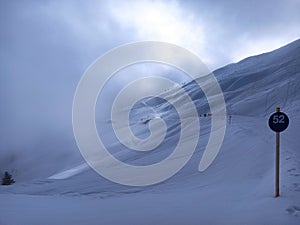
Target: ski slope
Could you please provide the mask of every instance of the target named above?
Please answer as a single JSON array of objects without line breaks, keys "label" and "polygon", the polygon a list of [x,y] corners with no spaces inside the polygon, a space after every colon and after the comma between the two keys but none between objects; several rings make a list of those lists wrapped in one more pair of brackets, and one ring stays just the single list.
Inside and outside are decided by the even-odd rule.
[{"label": "ski slope", "polygon": [[[198,165],[210,135],[210,117],[200,116],[201,129],[199,143],[191,160],[174,176],[162,183],[146,187],[131,187],[113,183],[100,176],[81,161],[67,169],[48,176],[42,179],[36,179],[18,182],[14,186],[0,186],[0,225],[77,224],[179,224],[279,224],[300,224],[300,142],[299,138],[300,118],[300,39],[273,52],[251,57],[219,69],[214,72],[222,88],[226,102],[228,117],[226,135],[220,152],[210,167],[204,172],[198,172]],[[169,136],[159,149],[146,154],[133,154],[119,150],[114,153],[117,158],[125,162],[141,165],[159,161],[171,152],[168,147],[175,143],[181,128],[176,121],[176,115],[166,102],[159,102],[153,106],[153,102],[148,99],[143,102],[135,109],[132,126],[138,135],[147,134],[147,121],[159,116],[174,126],[170,128]],[[281,198],[274,199],[274,185],[275,133],[270,130],[267,123],[269,116],[278,105],[290,118],[290,127],[281,134]],[[194,101],[200,115],[209,114],[209,108],[204,96],[194,82],[184,84],[185,89]],[[183,101],[175,88],[163,94],[172,95],[175,101]],[[112,143],[112,148],[121,149],[118,143]],[[34,166],[38,169],[44,166],[36,162]],[[145,115],[145,106],[152,110]],[[186,116],[190,115],[187,107]],[[27,168],[17,168],[22,171]]]}]

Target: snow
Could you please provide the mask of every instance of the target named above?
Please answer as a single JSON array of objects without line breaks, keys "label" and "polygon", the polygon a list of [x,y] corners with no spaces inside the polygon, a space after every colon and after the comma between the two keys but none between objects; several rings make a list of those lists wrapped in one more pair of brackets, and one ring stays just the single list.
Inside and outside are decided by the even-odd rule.
[{"label": "snow", "polygon": [[[70,224],[74,225],[113,224],[226,224],[231,225],[300,224],[300,142],[299,138],[300,116],[300,40],[273,52],[251,57],[215,71],[216,76],[224,92],[228,115],[232,116],[230,123],[228,118],[226,134],[220,153],[210,167],[203,172],[198,172],[198,165],[208,140],[210,129],[210,117],[199,117],[201,127],[200,140],[194,155],[184,168],[165,182],[147,187],[131,187],[113,183],[98,175],[84,163],[80,162],[65,170],[44,178],[17,182],[14,186],[0,186],[0,225],[22,225],[26,224],[37,225]],[[274,182],[275,133],[270,130],[267,123],[269,116],[278,105],[290,118],[289,128],[281,134],[281,197],[274,198]],[[174,125],[161,148],[146,154],[119,151],[115,154],[118,159],[135,164],[143,164],[159,161],[169,153],[165,148],[176,141],[180,126]],[[155,107],[152,115],[142,115],[138,109],[134,116],[137,122],[132,125],[138,135],[147,131],[147,123],[141,122],[141,118],[153,119],[158,116],[171,123],[176,122],[176,116],[166,102],[160,102]],[[209,110],[203,94],[199,92],[196,85],[192,82],[184,85],[197,107],[199,115],[208,114]],[[181,97],[175,88],[167,92],[180,103]],[[36,162],[35,167],[44,167]],[[187,107],[186,116],[190,115]],[[147,101],[141,104],[147,106]]]},{"label": "snow", "polygon": [[[0,220],[1,224],[8,224],[12,225],[23,224],[28,224],[29,221],[31,225],[46,224],[71,224],[76,225],[87,224],[91,225],[106,224],[130,224],[135,225],[144,224],[146,225],[157,224],[243,224],[247,225],[258,224],[296,224],[300,221],[295,214],[293,203],[289,199],[285,198],[275,199],[271,196],[266,197],[253,201],[251,197],[255,192],[244,193],[244,197],[240,195],[241,189],[236,189],[229,186],[212,189],[208,189],[204,192],[196,190],[183,191],[174,191],[167,193],[136,193],[106,198],[88,197],[76,196],[78,197],[56,196],[38,196],[18,195],[17,198],[13,195],[6,195],[1,199],[7,202],[7,207],[2,210],[2,214],[6,215],[9,219],[5,217]],[[287,209],[286,211],[286,205],[292,205]],[[19,212],[18,216],[15,216],[15,212]],[[10,211],[13,207],[14,212]]]},{"label": "snow", "polygon": [[88,165],[85,163],[84,163],[80,165],[75,167],[61,172],[53,175],[48,178],[50,179],[66,179],[71,177],[79,173],[80,173],[88,168]]}]

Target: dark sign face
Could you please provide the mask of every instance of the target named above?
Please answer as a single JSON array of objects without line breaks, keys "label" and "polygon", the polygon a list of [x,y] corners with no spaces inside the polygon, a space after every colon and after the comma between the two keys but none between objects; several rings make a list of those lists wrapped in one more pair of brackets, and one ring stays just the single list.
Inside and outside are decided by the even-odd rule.
[{"label": "dark sign face", "polygon": [[281,132],[285,130],[288,127],[289,123],[289,119],[288,117],[285,113],[281,112],[277,112],[273,114],[272,114],[269,119],[269,127],[275,132]]}]

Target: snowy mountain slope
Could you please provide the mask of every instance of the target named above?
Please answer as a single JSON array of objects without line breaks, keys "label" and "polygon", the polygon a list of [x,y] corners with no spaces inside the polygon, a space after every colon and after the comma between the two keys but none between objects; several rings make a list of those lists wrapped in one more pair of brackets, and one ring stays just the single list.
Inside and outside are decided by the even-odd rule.
[{"label": "snowy mountain slope", "polygon": [[[19,183],[8,187],[0,187],[2,201],[13,201],[9,208],[1,206],[0,211],[4,215],[8,215],[11,210],[23,210],[22,204],[33,204],[36,210],[50,219],[49,211],[57,212],[69,207],[76,212],[71,219],[61,214],[58,220],[60,224],[84,224],[78,215],[89,217],[87,224],[98,224],[99,220],[113,224],[121,224],[125,221],[129,224],[157,224],[167,221],[174,224],[299,224],[300,204],[300,143],[298,132],[300,125],[300,39],[275,51],[248,58],[238,63],[229,65],[214,72],[222,88],[225,97],[228,113],[232,118],[227,127],[225,139],[220,152],[213,164],[201,174],[197,168],[209,136],[210,126],[210,117],[200,117],[201,132],[199,144],[192,158],[182,170],[173,177],[163,183],[147,187],[128,187],[113,183],[101,177],[84,164],[77,165],[48,178]],[[137,164],[151,163],[163,159],[171,150],[167,147],[175,143],[180,130],[175,113],[167,102],[157,102],[153,105],[153,99],[148,99],[138,105],[133,115],[133,128],[137,134],[144,135],[147,131],[147,120],[159,116],[171,124],[167,140],[155,151],[146,154],[130,154],[120,151],[116,157],[128,163]],[[278,105],[290,116],[290,127],[282,133],[281,176],[281,188],[282,198],[273,199],[274,183],[274,163],[275,135],[267,126],[267,119]],[[206,98],[193,81],[183,86],[194,101],[200,115],[210,113]],[[177,94],[179,90],[173,89],[163,95],[172,95],[176,101],[181,101],[181,96]],[[43,201],[50,206],[44,210],[37,207]],[[20,217],[34,224],[39,224],[29,217]],[[80,204],[92,210],[85,210],[72,204]],[[0,213],[0,223],[9,224]],[[14,194],[22,194],[19,200],[14,200]],[[150,108],[146,116],[143,110],[145,106]],[[44,197],[31,197],[27,195],[44,195]],[[14,224],[22,224],[16,217]],[[118,217],[113,216],[115,210],[118,210]],[[33,212],[28,210],[28,214],[33,216]],[[59,209],[55,209],[57,204],[61,205]],[[119,147],[116,143],[112,143],[114,147]],[[55,195],[64,195],[61,199]],[[44,220],[38,216],[38,221]],[[189,115],[188,108],[185,116]]]}]

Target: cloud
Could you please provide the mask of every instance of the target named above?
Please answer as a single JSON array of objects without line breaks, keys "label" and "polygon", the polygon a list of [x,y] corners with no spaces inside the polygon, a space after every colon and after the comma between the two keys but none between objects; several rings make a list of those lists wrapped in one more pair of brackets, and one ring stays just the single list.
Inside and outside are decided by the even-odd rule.
[{"label": "cloud", "polygon": [[120,25],[126,29],[132,29],[135,33],[137,39],[142,40],[153,40],[164,41],[188,47],[194,47],[203,43],[204,36],[201,25],[194,23],[193,15],[180,8],[177,2],[146,1],[137,1],[133,4],[128,4],[128,2],[120,1],[119,4],[111,6],[111,14]]},{"label": "cloud", "polygon": [[219,0],[213,1],[204,0],[200,1],[189,1],[181,2],[181,7],[186,9],[202,18],[203,23],[206,27],[205,32],[207,43],[206,41],[207,50],[205,54],[211,55],[212,61],[208,64],[213,68],[232,62],[237,61],[249,56],[262,53],[276,49],[300,37],[300,31],[298,27],[300,23],[300,14],[298,13],[300,9],[300,2],[295,0],[282,1],[278,0],[270,0],[260,1],[256,0],[247,2],[235,0],[229,1],[223,1]]}]

